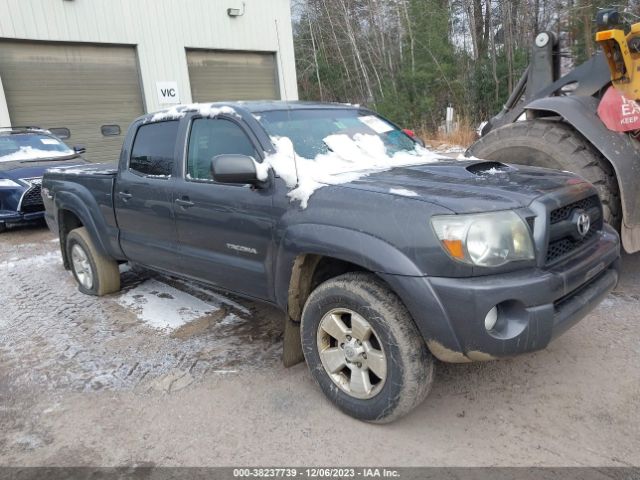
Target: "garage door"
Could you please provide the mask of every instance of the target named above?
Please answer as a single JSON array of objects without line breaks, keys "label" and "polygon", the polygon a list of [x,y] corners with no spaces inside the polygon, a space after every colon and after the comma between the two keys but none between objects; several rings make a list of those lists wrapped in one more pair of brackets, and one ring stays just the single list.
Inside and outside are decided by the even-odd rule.
[{"label": "garage door", "polygon": [[280,98],[278,89],[277,72],[274,53],[242,52],[187,50],[188,67],[193,100],[197,102],[207,102],[229,100],[271,100]]},{"label": "garage door", "polygon": [[84,144],[87,148],[86,159],[96,162],[117,160],[127,127],[134,118],[144,113],[143,102],[134,47],[118,47],[2,41],[0,45],[0,76],[4,88],[12,126],[39,126],[52,129],[68,129],[71,137],[65,140],[69,145]]}]

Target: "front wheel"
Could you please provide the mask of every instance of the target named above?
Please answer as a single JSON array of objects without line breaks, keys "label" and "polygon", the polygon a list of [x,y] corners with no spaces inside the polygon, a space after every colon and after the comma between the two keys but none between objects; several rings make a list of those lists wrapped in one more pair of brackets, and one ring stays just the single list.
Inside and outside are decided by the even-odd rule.
[{"label": "front wheel", "polygon": [[86,294],[100,296],[120,291],[120,274],[117,262],[101,254],[96,248],[86,228],[82,227],[73,230],[68,234],[66,244],[66,251],[69,262],[80,291]]},{"label": "front wheel", "polygon": [[398,297],[375,275],[366,273],[348,273],[324,282],[313,291],[306,302],[302,315],[301,336],[305,358],[312,374],[327,397],[346,413],[358,419],[378,423],[390,422],[406,414],[423,401],[428,394],[433,380],[434,361],[409,313]]}]

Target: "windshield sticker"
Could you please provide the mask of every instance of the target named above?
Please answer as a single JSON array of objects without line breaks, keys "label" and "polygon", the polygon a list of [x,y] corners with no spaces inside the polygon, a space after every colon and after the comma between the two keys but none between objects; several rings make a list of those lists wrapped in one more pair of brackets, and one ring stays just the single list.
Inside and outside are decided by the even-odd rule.
[{"label": "windshield sticker", "polygon": [[40,140],[42,144],[49,145],[60,145],[60,142],[54,139],[48,138],[43,138]]},{"label": "windshield sticker", "polygon": [[368,116],[364,116],[358,117],[359,121],[360,121],[366,125],[378,134],[386,133],[394,129],[391,125],[377,117],[372,115]]}]

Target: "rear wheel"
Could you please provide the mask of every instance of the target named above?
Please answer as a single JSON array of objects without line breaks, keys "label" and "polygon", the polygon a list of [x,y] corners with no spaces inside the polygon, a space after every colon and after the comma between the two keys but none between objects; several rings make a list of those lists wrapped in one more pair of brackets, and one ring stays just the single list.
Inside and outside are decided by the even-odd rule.
[{"label": "rear wheel", "polygon": [[112,259],[101,254],[96,248],[86,228],[82,227],[73,230],[67,235],[66,251],[69,262],[80,291],[86,294],[100,296],[120,291],[120,274],[117,262]]},{"label": "rear wheel", "polygon": [[362,273],[348,273],[324,282],[311,293],[305,305],[302,316],[301,335],[304,355],[312,374],[327,397],[346,413],[358,419],[378,423],[386,423],[401,417],[423,401],[430,389],[433,378],[434,361],[409,313],[396,295],[387,288],[385,284],[372,274]]},{"label": "rear wheel", "polygon": [[618,184],[613,170],[610,165],[594,147],[569,125],[553,121],[534,120],[512,123],[491,131],[470,147],[467,154],[480,158],[508,163],[529,165],[571,171],[583,177],[596,187],[602,200],[605,220],[619,231],[622,215]]}]

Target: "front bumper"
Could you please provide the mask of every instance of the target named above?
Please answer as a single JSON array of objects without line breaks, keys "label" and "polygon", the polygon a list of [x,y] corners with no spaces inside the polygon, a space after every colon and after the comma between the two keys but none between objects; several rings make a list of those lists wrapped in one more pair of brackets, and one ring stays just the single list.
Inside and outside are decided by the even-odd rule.
[{"label": "front bumper", "polygon": [[[553,338],[561,334],[592,311],[616,285],[618,281],[620,246],[618,235],[607,225],[596,242],[567,260],[548,269],[535,268],[503,274],[461,278],[382,276],[400,296],[412,315],[433,354],[441,360],[451,362],[464,362],[512,356],[545,348]],[[484,317],[494,306],[498,306],[499,316],[495,329],[486,331]]]},{"label": "front bumper", "polygon": [[44,210],[30,213],[24,213],[15,211],[7,210],[0,210],[0,223],[5,224],[17,224],[26,223],[44,218]]}]

